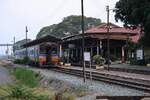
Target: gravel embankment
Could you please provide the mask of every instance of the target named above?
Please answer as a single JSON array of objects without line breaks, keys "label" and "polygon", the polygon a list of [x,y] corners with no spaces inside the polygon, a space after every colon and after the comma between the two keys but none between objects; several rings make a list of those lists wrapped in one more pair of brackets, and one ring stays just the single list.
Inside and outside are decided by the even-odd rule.
[{"label": "gravel embankment", "polygon": [[49,70],[43,69],[39,69],[33,68],[31,69],[37,72],[39,72],[46,77],[50,79],[55,79],[53,78],[60,80],[62,80],[66,82],[75,86],[83,86],[90,90],[92,90],[98,93],[95,94],[99,95],[112,96],[146,96],[150,95],[150,94],[142,91],[137,91],[139,90],[132,89],[125,87],[120,86],[118,85],[110,84],[98,81],[92,81],[92,82],[89,80],[86,81],[86,85],[84,82],[83,84],[83,80],[82,78],[70,75],[57,72]]}]

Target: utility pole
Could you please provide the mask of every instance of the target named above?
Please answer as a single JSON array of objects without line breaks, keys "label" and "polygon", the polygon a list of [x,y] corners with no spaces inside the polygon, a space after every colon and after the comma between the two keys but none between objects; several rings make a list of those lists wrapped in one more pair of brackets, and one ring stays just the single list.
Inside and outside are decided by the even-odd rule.
[{"label": "utility pole", "polygon": [[[28,36],[27,38],[28,34],[27,35],[28,32],[27,25],[25,29],[26,35],[26,43],[27,45],[27,40]],[[26,46],[26,57],[28,57],[28,51]]]},{"label": "utility pole", "polygon": [[7,55],[7,59],[9,59],[9,48],[7,43],[7,50],[6,51]]},{"label": "utility pole", "polygon": [[85,84],[86,78],[85,68],[84,55],[84,41],[85,43],[84,38],[84,4],[83,0],[81,0],[81,9],[82,19],[81,23],[82,29],[82,56],[83,62],[82,60],[83,73],[83,81]]},{"label": "utility pole", "polygon": [[15,48],[16,50],[15,43],[15,36],[13,39],[14,44],[13,42],[13,48],[14,58],[15,56]]},{"label": "utility pole", "polygon": [[109,22],[109,10],[110,12],[109,6],[106,6],[107,16],[107,61],[108,65],[107,68],[109,72],[110,60],[110,36],[109,31],[110,27]]}]

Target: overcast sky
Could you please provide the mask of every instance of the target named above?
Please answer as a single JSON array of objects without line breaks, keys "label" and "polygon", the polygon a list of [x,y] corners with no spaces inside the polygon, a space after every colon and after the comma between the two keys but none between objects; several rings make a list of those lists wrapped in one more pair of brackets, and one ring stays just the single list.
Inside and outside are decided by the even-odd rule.
[{"label": "overcast sky", "polygon": [[[81,8],[80,6],[81,0],[0,0],[0,44],[3,43],[11,43],[12,40],[15,35],[17,41],[25,38],[25,26],[28,26],[28,31],[29,29],[28,36],[29,38],[34,39],[39,31],[42,27],[54,24],[61,22],[64,17],[71,15],[81,15]],[[120,0],[84,0],[84,6],[85,16],[99,18],[104,22],[106,22],[106,5],[110,5],[110,9],[113,9],[115,5],[116,2]],[[110,21],[114,23],[116,23],[114,19],[114,13],[111,11],[110,14]],[[5,48],[4,47],[0,47],[0,54],[4,54],[5,52],[4,53]],[[120,22],[119,25],[121,25]]]}]

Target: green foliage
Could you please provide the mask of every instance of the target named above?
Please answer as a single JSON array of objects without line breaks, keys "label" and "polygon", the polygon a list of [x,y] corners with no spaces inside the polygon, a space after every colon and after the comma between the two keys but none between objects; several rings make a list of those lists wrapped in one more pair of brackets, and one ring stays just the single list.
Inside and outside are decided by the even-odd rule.
[{"label": "green foliage", "polygon": [[62,56],[61,58],[61,62],[67,63],[67,57],[66,56]]},{"label": "green foliage", "polygon": [[97,55],[93,56],[93,58],[94,62],[98,65],[103,65],[105,61],[105,59],[100,55]]},{"label": "green foliage", "polygon": [[56,100],[75,100],[75,95],[67,92],[59,92],[61,93],[57,93],[56,96]]},{"label": "green foliage", "polygon": [[66,92],[62,94],[62,99],[60,100],[75,100],[75,96],[72,94]]},{"label": "green foliage", "polygon": [[54,23],[53,25],[47,26],[42,28],[38,34],[37,33],[37,38],[39,38],[46,35],[52,35],[53,36],[52,32],[53,30],[56,26]]},{"label": "green foliage", "polygon": [[146,61],[145,60],[141,60],[131,59],[130,62],[131,65],[141,65],[145,66],[146,65]]},{"label": "green foliage", "polygon": [[[64,37],[65,35],[66,37],[65,33],[70,33],[70,35],[78,34],[79,32],[80,30],[81,32],[81,16],[70,15],[72,16],[65,17],[62,22],[58,23],[59,24],[55,24],[48,26],[47,26],[41,29],[39,33],[37,34],[37,38],[39,38],[43,36],[48,35],[54,36],[60,38]],[[90,17],[84,17],[85,19],[85,30],[91,27],[99,25],[101,22],[101,20],[99,19],[94,18]]]},{"label": "green foliage", "polygon": [[37,76],[36,73],[33,72],[33,71],[25,69],[26,68],[16,68],[16,69],[13,73],[13,74],[17,80],[18,80],[23,84],[30,87],[36,87],[38,84],[38,77],[35,76]]},{"label": "green foliage", "polygon": [[25,56],[22,61],[24,63],[22,64],[27,64],[30,60],[28,56]]},{"label": "green foliage", "polygon": [[40,62],[31,60],[27,57],[22,58],[24,59],[16,59],[12,62],[15,64],[21,64],[26,65],[26,64],[30,66],[39,66],[39,63]]},{"label": "green foliage", "polygon": [[144,31],[145,32],[143,41],[143,45],[150,47],[150,32],[149,34],[150,30],[150,1],[148,0],[119,0],[116,4],[115,10],[114,10],[116,14],[115,15],[116,21],[121,20],[124,24],[125,26],[130,27],[136,28],[137,27],[140,25],[142,29],[142,31]]},{"label": "green foliage", "polygon": [[9,85],[11,86],[0,87],[0,100],[55,100],[55,97],[53,93],[53,95],[49,95],[43,91],[41,91],[45,93],[41,94],[43,93],[39,93],[41,92],[36,90],[38,89],[33,89],[26,87],[22,85]]},{"label": "green foliage", "polygon": [[21,59],[15,59],[13,62],[13,63],[18,64],[22,64],[23,63]]},{"label": "green foliage", "polygon": [[82,97],[88,94],[87,90],[88,92],[88,88],[87,85],[77,85],[79,86],[72,87],[72,92],[78,97]]},{"label": "green foliage", "polygon": [[28,64],[29,60],[30,61],[29,57],[26,56],[22,59],[15,59],[13,62],[16,64]]}]

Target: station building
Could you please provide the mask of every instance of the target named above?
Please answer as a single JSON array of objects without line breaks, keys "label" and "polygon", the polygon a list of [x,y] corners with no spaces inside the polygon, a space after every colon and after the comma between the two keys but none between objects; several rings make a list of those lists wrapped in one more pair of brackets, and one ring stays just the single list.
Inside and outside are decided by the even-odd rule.
[{"label": "station building", "polygon": [[[84,35],[84,46],[85,51],[87,51],[91,53],[91,57],[92,57],[99,54],[103,56],[105,58],[107,58],[107,40],[108,34],[107,29],[107,25],[106,23],[102,23],[102,24],[96,27],[91,28],[87,30],[86,30],[84,34],[79,33],[79,34],[68,36],[61,39],[56,38],[51,36],[46,36],[36,40],[31,41],[24,45],[24,47],[28,47],[35,46],[39,45],[39,60],[42,56],[45,57],[45,62],[48,62],[49,60],[54,55],[51,55],[53,50],[53,53],[55,50],[55,58],[57,53],[59,58],[63,58],[67,60],[67,62],[71,63],[73,65],[81,65],[82,63],[82,38]],[[110,49],[110,58],[112,62],[119,60],[123,62],[125,62],[128,58],[130,54],[128,48],[128,41],[130,40],[134,42],[137,42],[140,36],[140,30],[138,29],[134,29],[134,30],[121,27],[112,23],[109,23],[110,29],[109,29]]]},{"label": "station building", "polygon": [[[64,54],[68,54],[70,62],[71,63],[81,64],[82,62],[82,35],[84,35],[84,39],[85,43],[84,42],[85,49],[84,47],[85,51],[91,52],[90,53],[92,58],[95,55],[101,55],[105,58],[107,58],[107,33],[107,25],[106,23],[102,23],[102,24],[96,27],[91,28],[85,31],[85,34],[79,34],[70,36],[63,38],[63,44],[62,42]],[[127,60],[130,55],[130,53],[128,49],[128,41],[131,40],[131,41],[136,43],[138,41],[140,34],[140,30],[138,29],[133,30],[122,27],[119,26],[112,23],[110,23],[109,35],[110,43],[110,58],[112,62],[116,61],[116,60],[124,62]]]}]

